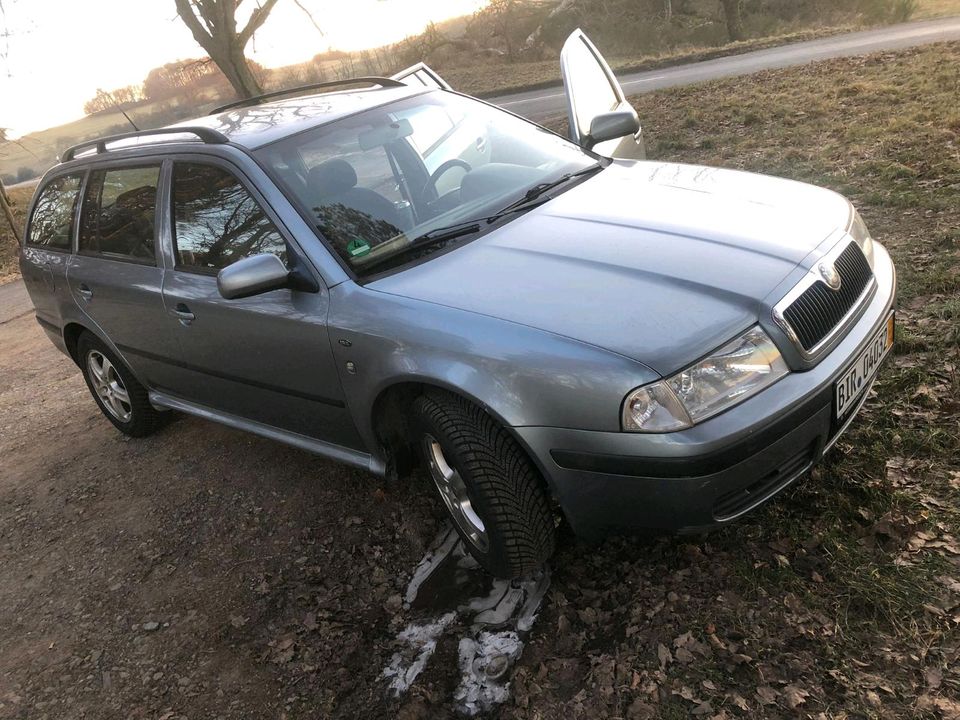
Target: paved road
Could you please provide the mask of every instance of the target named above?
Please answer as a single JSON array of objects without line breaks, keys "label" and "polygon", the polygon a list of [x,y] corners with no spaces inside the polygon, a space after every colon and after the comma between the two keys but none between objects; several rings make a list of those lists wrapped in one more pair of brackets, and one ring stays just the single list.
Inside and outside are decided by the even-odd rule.
[{"label": "paved road", "polygon": [[[718,78],[751,74],[762,70],[787,67],[830,58],[851,56],[886,50],[895,50],[929,43],[960,39],[960,16],[935,20],[909,23],[804,42],[705,61],[620,76],[621,83],[628,96],[661,88],[695,83]],[[491,101],[514,112],[536,120],[566,112],[565,97],[560,86],[556,87],[501,96]]]}]

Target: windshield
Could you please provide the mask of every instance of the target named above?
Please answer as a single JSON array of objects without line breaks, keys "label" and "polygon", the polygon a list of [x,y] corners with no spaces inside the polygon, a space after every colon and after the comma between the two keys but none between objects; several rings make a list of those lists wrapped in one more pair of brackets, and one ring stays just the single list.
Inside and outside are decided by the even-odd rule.
[{"label": "windshield", "polygon": [[354,115],[266,146],[254,152],[313,216],[317,229],[360,276],[383,271],[476,235],[485,224],[459,232],[444,232],[448,228],[490,218],[541,185],[553,183],[596,164],[596,158],[570,142],[521,119],[477,101],[447,92],[431,92]]}]

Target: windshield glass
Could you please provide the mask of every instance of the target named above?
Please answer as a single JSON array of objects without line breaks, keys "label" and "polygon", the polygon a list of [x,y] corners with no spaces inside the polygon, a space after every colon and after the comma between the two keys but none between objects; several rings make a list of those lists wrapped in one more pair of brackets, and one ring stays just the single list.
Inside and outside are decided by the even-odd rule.
[{"label": "windshield glass", "polygon": [[372,274],[410,261],[457,239],[469,238],[470,233],[445,233],[445,229],[489,217],[521,199],[529,190],[597,164],[596,158],[570,142],[507,113],[468,98],[446,92],[431,92],[357,114],[271,144],[254,152],[311,214],[319,231],[359,275]]}]

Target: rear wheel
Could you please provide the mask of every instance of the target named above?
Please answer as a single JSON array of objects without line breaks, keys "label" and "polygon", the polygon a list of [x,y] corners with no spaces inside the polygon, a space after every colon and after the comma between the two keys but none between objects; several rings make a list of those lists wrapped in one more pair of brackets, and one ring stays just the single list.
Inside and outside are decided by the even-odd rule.
[{"label": "rear wheel", "polygon": [[432,390],[418,398],[413,405],[418,425],[419,442],[427,470],[459,534],[468,550],[487,571],[498,577],[514,578],[541,566],[553,553],[555,538],[554,518],[539,474],[520,446],[492,417],[465,399],[444,391]]},{"label": "rear wheel", "polygon": [[97,337],[89,333],[83,333],[78,340],[77,349],[81,367],[89,390],[103,413],[121,432],[132,437],[144,437],[154,431],[160,424],[160,413],[150,404],[147,392],[121,360]]}]

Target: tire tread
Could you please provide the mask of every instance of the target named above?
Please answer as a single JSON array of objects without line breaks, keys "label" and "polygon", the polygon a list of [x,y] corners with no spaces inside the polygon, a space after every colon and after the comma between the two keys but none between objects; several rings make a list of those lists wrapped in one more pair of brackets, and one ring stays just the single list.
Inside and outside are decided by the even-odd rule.
[{"label": "tire tread", "polygon": [[429,390],[415,402],[415,412],[436,428],[454,448],[468,483],[481,498],[489,517],[484,517],[491,543],[490,557],[477,559],[494,574],[505,577],[517,577],[541,566],[553,553],[555,541],[554,518],[541,476],[523,449],[499,423],[481,408],[464,398],[442,390]]}]

